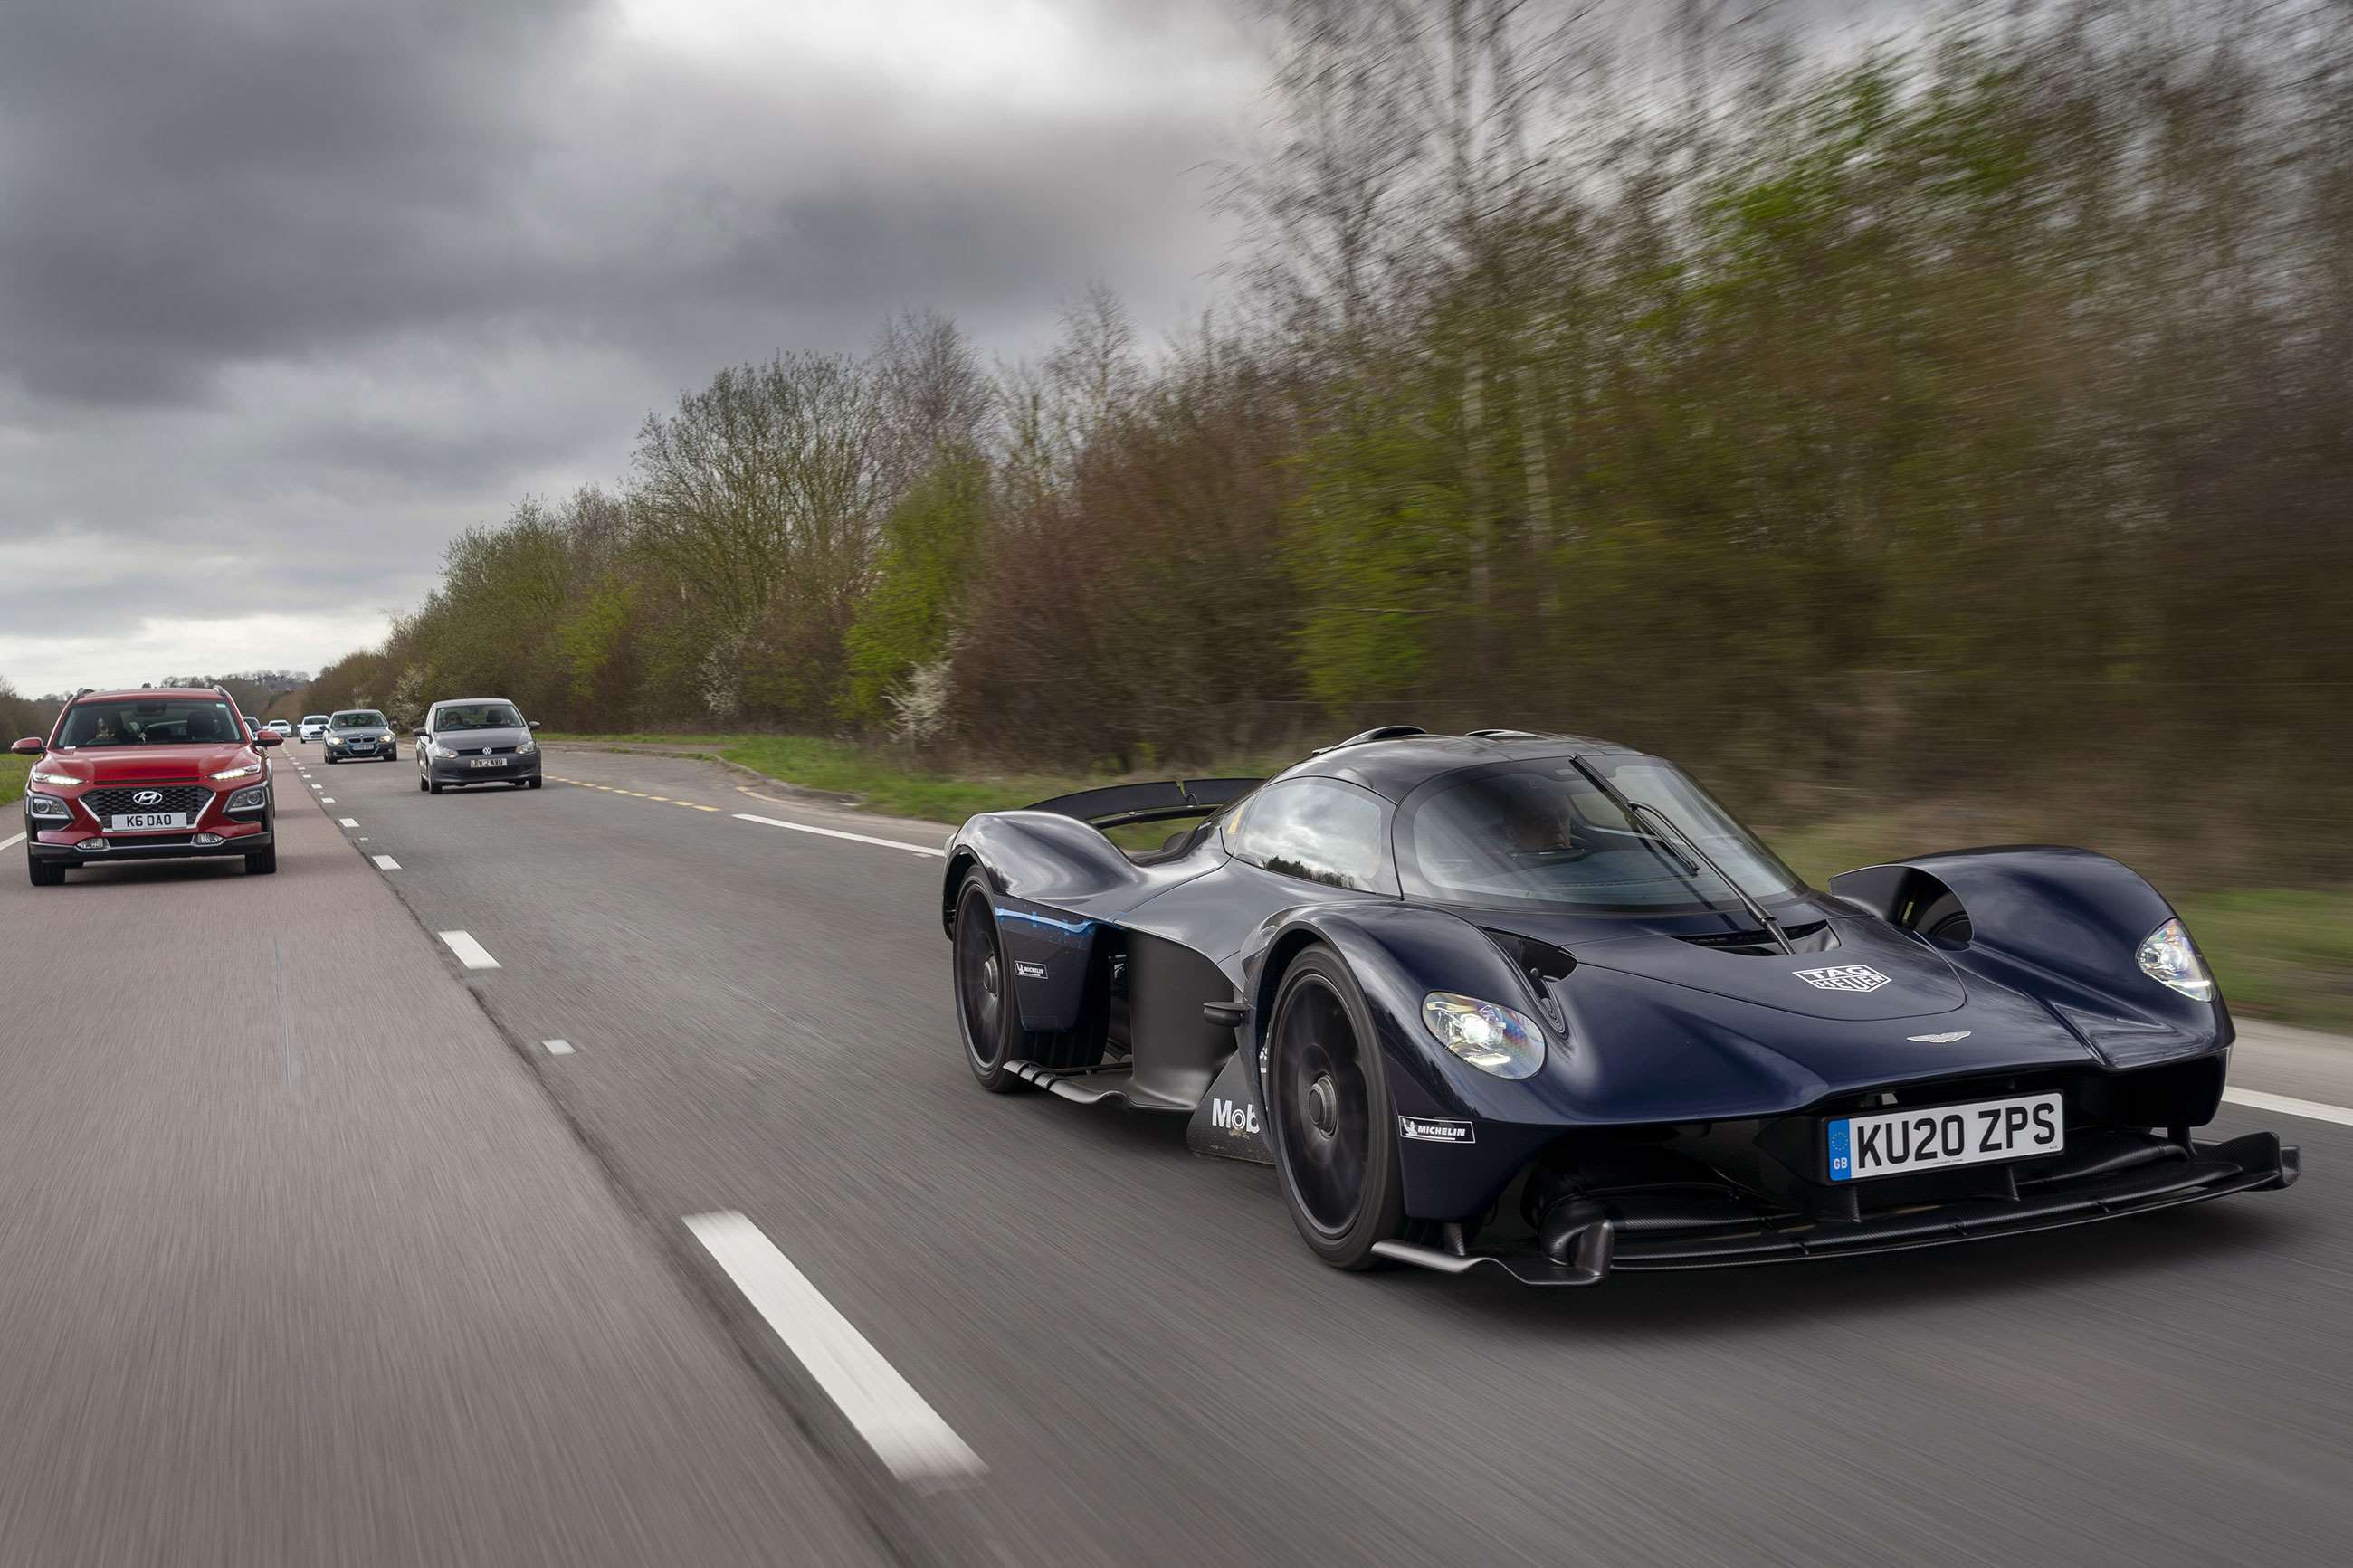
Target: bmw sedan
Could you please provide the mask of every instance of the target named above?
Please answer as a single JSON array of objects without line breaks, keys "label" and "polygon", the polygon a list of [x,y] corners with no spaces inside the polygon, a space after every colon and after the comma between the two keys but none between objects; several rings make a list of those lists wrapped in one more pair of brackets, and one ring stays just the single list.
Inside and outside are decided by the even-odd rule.
[{"label": "bmw sedan", "polygon": [[324,741],[325,759],[330,764],[346,761],[396,761],[397,752],[394,731],[381,712],[375,710],[354,710],[333,712]]},{"label": "bmw sedan", "polygon": [[541,754],[532,731],[540,726],[525,721],[512,702],[497,699],[468,699],[434,703],[416,736],[419,791],[438,794],[447,788],[486,783],[536,789],[542,786]]}]

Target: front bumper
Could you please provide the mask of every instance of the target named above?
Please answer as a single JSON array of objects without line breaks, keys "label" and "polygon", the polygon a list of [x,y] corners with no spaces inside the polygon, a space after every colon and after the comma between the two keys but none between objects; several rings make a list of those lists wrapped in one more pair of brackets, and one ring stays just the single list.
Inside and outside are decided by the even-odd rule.
[{"label": "front bumper", "polygon": [[[83,866],[126,860],[241,856],[270,847],[275,840],[273,831],[256,824],[240,831],[226,828],[176,834],[113,836],[79,832],[52,832],[26,837],[26,848],[32,858],[47,863]],[[103,850],[86,849],[83,846],[95,841],[107,845]],[[201,837],[212,837],[218,841],[206,845],[195,841]]]},{"label": "front bumper", "polygon": [[468,757],[428,758],[424,765],[434,781],[447,784],[505,783],[541,777],[542,763],[538,752],[526,755],[510,755],[502,759],[506,766],[478,768],[472,765],[479,759]]},{"label": "front bumper", "polygon": [[1574,1200],[1547,1220],[1535,1240],[1486,1251],[1453,1251],[1393,1241],[1376,1243],[1374,1252],[1391,1260],[1455,1275],[1491,1268],[1534,1287],[1594,1285],[1614,1272],[1729,1267],[1898,1251],[2074,1226],[2168,1208],[2241,1192],[2285,1189],[2300,1173],[2299,1151],[2263,1131],[2221,1142],[2173,1142],[2156,1134],[2117,1131],[2082,1152],[2046,1179],[2020,1179],[2014,1197],[1970,1197],[1840,1221],[1741,1209],[1739,1201],[1676,1194],[1631,1193]]}]

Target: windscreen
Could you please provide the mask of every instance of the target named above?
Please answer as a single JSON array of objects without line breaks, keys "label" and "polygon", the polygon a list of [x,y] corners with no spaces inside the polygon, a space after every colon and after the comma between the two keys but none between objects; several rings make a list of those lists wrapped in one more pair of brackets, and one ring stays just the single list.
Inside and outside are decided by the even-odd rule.
[{"label": "windscreen", "polygon": [[374,710],[353,710],[336,713],[332,719],[332,727],[339,729],[386,728],[383,715]]},{"label": "windscreen", "polygon": [[304,716],[301,721],[303,725],[325,725],[328,721],[327,716],[323,714]]},{"label": "windscreen", "polygon": [[1479,767],[1442,778],[1409,803],[1397,830],[1399,869],[1409,894],[1451,903],[1546,906],[1594,912],[1676,913],[1743,909],[1736,890],[1652,823],[1630,819],[1619,800],[1660,811],[1759,901],[1788,898],[1801,890],[1800,879],[1691,780],[1671,765],[1649,757],[1592,757],[1585,762],[1609,786],[1588,778],[1570,758],[1550,758]]},{"label": "windscreen", "polygon": [[435,710],[433,727],[437,731],[490,729],[516,729],[523,727],[523,721],[512,706],[503,701],[445,706]]},{"label": "windscreen", "polygon": [[57,744],[64,748],[235,742],[246,738],[228,703],[214,697],[81,702],[68,710]]}]

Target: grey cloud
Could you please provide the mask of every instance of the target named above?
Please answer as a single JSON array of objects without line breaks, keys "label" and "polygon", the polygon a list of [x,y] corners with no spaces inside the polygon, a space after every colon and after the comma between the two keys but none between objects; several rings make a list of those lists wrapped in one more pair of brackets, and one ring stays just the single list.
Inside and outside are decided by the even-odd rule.
[{"label": "grey cloud", "polygon": [[[519,496],[619,473],[639,420],[723,364],[791,347],[856,348],[895,307],[936,305],[998,352],[1035,348],[1061,299],[1099,276],[1129,296],[1148,325],[1207,302],[1219,239],[1199,168],[1250,109],[1247,66],[1220,0],[1067,0],[1082,67],[1105,88],[1039,102],[971,95],[927,102],[881,70],[770,53],[709,60],[622,30],[600,0],[9,0],[0,76],[0,672],[26,684],[69,684],[24,667],[32,628],[123,629],[222,604],[218,584],[257,580],[292,598],[400,604],[422,589],[453,530],[501,513]],[[174,595],[172,569],[67,594],[13,569],[34,539],[73,541],[60,553],[157,550],[218,573],[201,595]]]}]

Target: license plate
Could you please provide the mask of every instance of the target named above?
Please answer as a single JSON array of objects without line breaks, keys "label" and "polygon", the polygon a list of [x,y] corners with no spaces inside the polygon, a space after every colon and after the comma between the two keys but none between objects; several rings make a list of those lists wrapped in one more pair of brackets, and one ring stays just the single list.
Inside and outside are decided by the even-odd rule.
[{"label": "license plate", "polygon": [[149,812],[145,813],[114,814],[108,816],[108,832],[169,830],[186,830],[193,827],[193,816],[187,813]]},{"label": "license plate", "polygon": [[1862,1180],[1944,1167],[2021,1159],[2057,1152],[2064,1148],[2063,1096],[2055,1092],[1999,1100],[1911,1109],[1873,1115],[1832,1119],[1826,1123],[1827,1169],[1831,1182]]},{"label": "license plate", "polygon": [[501,768],[508,765],[508,760],[504,758],[476,758],[470,761],[470,766],[473,768]]}]

